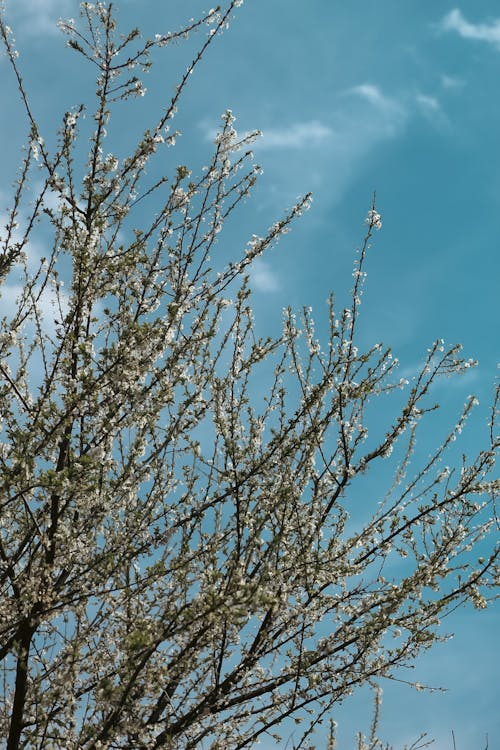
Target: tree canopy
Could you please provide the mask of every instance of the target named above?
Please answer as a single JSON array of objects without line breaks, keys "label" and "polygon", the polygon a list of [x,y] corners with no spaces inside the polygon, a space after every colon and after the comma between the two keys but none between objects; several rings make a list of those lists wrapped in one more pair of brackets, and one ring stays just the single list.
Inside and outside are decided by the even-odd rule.
[{"label": "tree canopy", "polygon": [[[0,267],[3,284],[20,283],[18,302],[0,320],[0,467],[2,522],[0,533],[0,652],[4,676],[0,710],[0,730],[8,749],[241,749],[297,723],[294,748],[310,746],[313,728],[359,686],[391,676],[439,639],[439,618],[465,601],[483,608],[499,579],[497,523],[492,507],[500,486],[493,474],[498,443],[496,394],[483,447],[457,465],[445,463],[475,402],[472,396],[445,438],[424,461],[412,461],[420,422],[435,408],[428,394],[439,377],[456,377],[471,366],[456,347],[433,343],[420,370],[410,382],[400,378],[390,350],[378,344],[366,351],[358,349],[357,330],[369,246],[382,222],[374,200],[367,215],[364,236],[355,264],[351,303],[341,311],[329,299],[329,337],[320,342],[310,309],[284,311],[282,335],[260,339],[255,330],[248,273],[253,262],[286,233],[312,200],[308,193],[263,235],[243,239],[228,263],[218,261],[225,219],[242,208],[261,170],[252,163],[251,144],[259,133],[237,135],[232,112],[225,112],[206,168],[197,175],[184,163],[156,180],[146,171],[163,149],[176,147],[172,123],[190,76],[242,1],[233,0],[174,33],[143,40],[137,29],[119,35],[111,3],[82,3],[81,24],[61,22],[68,44],[96,74],[95,101],[67,109],[53,150],[48,147],[30,103],[8,25],[0,15],[0,31],[25,110],[28,138],[1,243]],[[142,93],[141,74],[152,66],[151,54],[199,31],[199,49],[157,119],[145,129],[128,156],[107,152],[129,99]],[[40,222],[50,237],[44,258],[34,258],[29,243]],[[366,481],[383,463],[384,491]],[[33,199],[32,174],[43,180]]]}]

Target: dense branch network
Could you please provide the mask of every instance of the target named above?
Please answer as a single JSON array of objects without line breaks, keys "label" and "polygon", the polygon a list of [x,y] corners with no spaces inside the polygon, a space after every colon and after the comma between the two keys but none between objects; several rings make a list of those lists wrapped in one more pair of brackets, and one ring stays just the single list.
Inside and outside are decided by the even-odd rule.
[{"label": "dense branch network", "polygon": [[[360,353],[355,340],[369,243],[382,222],[374,204],[368,213],[365,238],[356,261],[351,305],[338,313],[329,300],[329,333],[323,346],[316,335],[311,310],[285,311],[281,336],[259,339],[250,307],[249,273],[253,261],[277,241],[311,202],[307,194],[261,237],[254,236],[230,262],[220,261],[223,224],[249,194],[260,170],[251,164],[250,147],[258,132],[238,137],[231,112],[225,113],[210,162],[198,178],[183,164],[170,176],[148,182],[146,170],[158,151],[176,144],[170,125],[190,74],[241,3],[234,1],[175,32],[141,42],[138,30],[118,36],[111,5],[82,3],[83,26],[61,23],[71,45],[97,73],[91,144],[82,173],[83,106],[66,113],[53,155],[42,139],[23,82],[9,28],[1,17],[0,29],[25,107],[29,137],[8,220],[1,238],[0,268],[4,285],[22,278],[18,306],[0,322],[2,528],[0,532],[0,655],[4,674],[0,729],[8,748],[245,749],[294,719],[306,726],[299,746],[306,747],[312,728],[358,686],[390,676],[438,639],[439,617],[466,600],[481,608],[498,579],[498,547],[490,540],[498,481],[491,479],[498,444],[495,400],[486,448],[454,470],[444,463],[472,408],[473,398],[437,450],[409,476],[418,425],[433,408],[428,394],[437,378],[462,373],[471,363],[437,341],[411,383],[398,379],[392,353],[379,345]],[[115,110],[144,89],[135,72],[150,69],[150,53],[208,26],[208,32],[162,114],[125,159],[106,152]],[[389,491],[365,484],[367,473],[395,451]],[[51,241],[49,253],[36,266],[27,252],[40,219]],[[26,219],[19,218],[32,198],[28,180],[34,169],[44,178]],[[393,397],[393,420],[376,404]]]}]

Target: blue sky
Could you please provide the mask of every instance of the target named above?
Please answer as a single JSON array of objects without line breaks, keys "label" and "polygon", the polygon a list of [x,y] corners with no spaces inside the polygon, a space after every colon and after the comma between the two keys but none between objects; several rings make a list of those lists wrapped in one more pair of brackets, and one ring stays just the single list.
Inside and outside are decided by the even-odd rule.
[{"label": "blue sky", "polygon": [[[264,172],[253,200],[248,203],[228,237],[244,244],[251,233],[262,233],[300,194],[313,190],[313,207],[269,256],[260,261],[252,276],[257,323],[264,330],[278,330],[283,305],[313,305],[321,318],[330,289],[347,301],[355,248],[362,240],[363,222],[375,189],[383,224],[370,256],[360,338],[368,345],[380,340],[392,346],[405,374],[417,366],[434,338],[463,343],[465,356],[479,359],[478,369],[435,392],[443,407],[442,421],[449,423],[469,392],[475,392],[482,404],[463,446],[472,451],[484,433],[486,415],[500,358],[499,256],[500,174],[499,138],[500,8],[491,0],[421,2],[417,0],[245,0],[228,32],[212,48],[190,82],[175,125],[183,131],[178,152],[195,171],[209,158],[212,135],[222,112],[232,108],[239,131],[261,129],[264,134],[254,153]],[[500,605],[482,614],[462,612],[449,618],[448,628],[456,637],[421,660],[412,676],[424,683],[449,688],[447,693],[427,695],[396,684],[386,686],[381,734],[397,747],[424,730],[436,739],[435,750],[452,748],[450,729],[454,728],[458,750],[483,747],[488,732],[491,750],[500,747],[500,648],[498,641]],[[55,25],[58,18],[79,15],[76,0],[7,0],[8,14],[21,50],[21,65],[45,139],[56,129],[65,110],[79,103],[91,85],[87,70],[67,51]],[[148,95],[122,124],[121,141],[137,133],[171,96],[177,73],[188,63],[197,38],[161,56],[147,81]],[[165,33],[209,6],[198,0],[115,0],[117,15],[124,28],[139,25],[146,34]],[[21,111],[14,101],[14,88],[4,59],[0,63],[0,137],[3,144],[0,210],[4,209],[25,133],[19,126]],[[352,738],[357,728],[368,728],[370,705],[365,694],[344,711],[341,738]]]}]

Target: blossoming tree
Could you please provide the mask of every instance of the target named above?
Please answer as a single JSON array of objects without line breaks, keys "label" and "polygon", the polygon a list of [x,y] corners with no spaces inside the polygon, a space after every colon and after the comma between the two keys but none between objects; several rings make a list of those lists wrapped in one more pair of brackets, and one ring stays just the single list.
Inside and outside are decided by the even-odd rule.
[{"label": "blossoming tree", "polygon": [[[295,747],[307,747],[313,727],[358,686],[390,675],[436,641],[440,616],[468,599],[481,608],[498,578],[498,549],[488,537],[498,482],[490,477],[498,445],[494,406],[485,448],[453,470],[443,460],[473,406],[469,399],[458,422],[428,460],[408,474],[419,422],[432,407],[427,394],[438,377],[458,374],[470,364],[437,342],[411,384],[398,380],[390,352],[379,346],[359,352],[356,335],[367,248],[382,220],[372,204],[355,270],[351,305],[339,313],[329,304],[329,337],[320,344],[308,308],[299,320],[287,309],[279,338],[258,339],[252,318],[248,272],[255,260],[284,233],[311,201],[307,195],[261,237],[254,236],[230,262],[217,265],[224,221],[248,195],[257,175],[248,147],[255,134],[239,138],[226,112],[209,164],[199,177],[181,164],[169,178],[149,179],[146,170],[159,150],[175,144],[170,127],[187,80],[240,3],[233,0],[177,32],[142,41],[138,31],[117,35],[111,5],[82,3],[83,24],[61,23],[69,43],[98,72],[89,153],[81,159],[84,105],[66,114],[52,152],[43,139],[23,83],[10,29],[1,17],[0,30],[26,113],[29,135],[6,226],[2,228],[0,263],[2,284],[22,283],[15,310],[3,307],[0,325],[1,502],[0,557],[0,655],[3,672],[0,731],[8,749],[192,748],[240,750],[294,721],[302,726]],[[146,130],[126,159],[107,153],[115,108],[142,91],[139,74],[150,66],[150,53],[196,31],[202,32],[199,50],[156,123]],[[388,491],[376,496],[362,482],[382,462],[394,461]],[[400,401],[385,424],[366,413],[378,397]],[[30,244],[40,222],[50,238],[44,258],[33,260]],[[29,179],[35,168],[43,183],[33,199]]]}]

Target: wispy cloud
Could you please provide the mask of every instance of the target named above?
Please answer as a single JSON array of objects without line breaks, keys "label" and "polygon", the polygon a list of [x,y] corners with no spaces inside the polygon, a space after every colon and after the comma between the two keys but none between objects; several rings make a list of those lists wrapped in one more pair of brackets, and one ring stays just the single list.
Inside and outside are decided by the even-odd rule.
[{"label": "wispy cloud", "polygon": [[[410,98],[406,91],[396,95],[388,94],[379,86],[371,82],[361,82],[360,84],[332,95],[327,103],[328,108],[318,118],[263,127],[263,136],[252,145],[254,152],[266,149],[266,173],[271,180],[260,194],[263,207],[268,204],[292,202],[305,184],[310,189],[327,192],[330,201],[336,201],[355,177],[360,166],[370,153],[384,142],[399,137],[404,131],[409,118],[414,113],[415,107],[414,97]],[[273,291],[280,280],[271,281],[267,273],[268,269],[261,269],[253,281],[263,291]],[[200,126],[206,140],[212,140],[216,133],[211,122],[201,121]],[[321,160],[313,159],[310,152],[315,148],[321,150]],[[287,173],[286,185],[279,176],[272,182],[273,170],[276,175]],[[283,159],[288,160],[283,170]],[[287,156],[293,152],[293,159]]]},{"label": "wispy cloud", "polygon": [[347,90],[346,93],[355,94],[365,99],[369,102],[379,107],[386,108],[391,105],[389,99],[383,95],[379,87],[369,83],[363,83]]},{"label": "wispy cloud", "polygon": [[[50,336],[54,333],[56,326],[56,320],[60,319],[62,313],[63,317],[69,311],[69,295],[65,292],[60,292],[59,296],[51,289],[47,287],[38,298],[37,307],[43,321],[42,326],[45,332]],[[17,283],[8,283],[3,285],[0,300],[0,314],[8,316],[12,315],[18,306],[18,301],[22,298],[24,287]],[[32,320],[28,320],[27,327],[33,329],[34,324]]]},{"label": "wispy cloud", "polygon": [[436,112],[440,110],[440,105],[439,101],[436,97],[419,93],[415,96],[417,104],[425,111],[430,112]]},{"label": "wispy cloud", "polygon": [[[286,185],[277,185],[274,193],[269,192],[269,200],[283,202],[283,195],[292,202],[300,185],[328,195],[329,201],[337,201],[355,177],[361,165],[371,152],[384,142],[396,138],[404,131],[411,109],[402,97],[389,96],[378,86],[370,82],[362,82],[357,86],[339,91],[330,98],[327,111],[317,120],[291,125],[287,127],[264,129],[262,144],[276,160],[281,160],[293,149],[293,159],[288,159],[286,170],[288,176]],[[311,145],[321,148],[321,161],[311,158]],[[266,160],[266,172],[273,168],[273,163]]]},{"label": "wispy cloud", "polygon": [[380,87],[366,82],[342,91],[340,95],[353,97],[371,106],[377,115],[377,119],[374,123],[375,131],[384,136],[393,135],[400,130],[401,125],[405,122],[407,115],[406,108],[400,100],[383,93]]},{"label": "wispy cloud", "polygon": [[[306,150],[311,147],[323,145],[335,138],[335,132],[330,126],[318,120],[291,123],[284,127],[265,128],[260,135],[252,144],[252,151],[269,150]],[[218,133],[204,121],[199,125],[205,132],[205,140],[213,140]]]},{"label": "wispy cloud", "polygon": [[357,96],[366,101],[381,111],[388,114],[398,115],[402,114],[402,108],[400,103],[395,99],[384,94],[378,86],[370,83],[365,83],[346,89],[345,94]]},{"label": "wispy cloud", "polygon": [[482,41],[492,44],[500,49],[500,19],[493,20],[488,23],[473,23],[467,20],[459,9],[455,8],[446,15],[441,22],[441,28],[446,31],[453,31],[459,34],[463,38]]},{"label": "wispy cloud", "polygon": [[445,74],[442,74],[440,77],[441,84],[443,88],[448,89],[458,89],[462,88],[465,84],[463,80],[459,78]]},{"label": "wispy cloud", "polygon": [[252,264],[251,274],[251,284],[254,289],[261,292],[273,292],[278,291],[281,287],[278,276],[271,268],[269,263],[258,257]]},{"label": "wispy cloud", "polygon": [[386,135],[396,135],[401,129],[403,125],[415,110],[415,104],[419,112],[433,123],[442,125],[444,116],[439,99],[436,96],[419,92],[412,94],[406,91],[398,98],[384,94],[379,87],[370,83],[366,83],[350,88],[344,93],[356,96],[368,103],[379,114],[379,129],[386,129]]},{"label": "wispy cloud", "polygon": [[264,130],[262,136],[256,143],[254,148],[263,149],[300,149],[323,144],[334,136],[334,132],[328,125],[316,120],[308,122],[303,122],[295,123],[283,128],[270,128]]},{"label": "wispy cloud", "polygon": [[44,35],[53,35],[58,33],[57,22],[60,18],[65,16],[75,11],[76,3],[69,0],[7,0],[7,12],[15,26],[15,30],[31,36]]},{"label": "wispy cloud", "polygon": [[448,128],[449,124],[449,121],[441,106],[439,99],[434,95],[419,93],[416,93],[414,98],[417,108],[421,115],[427,119],[432,126],[442,130]]}]

